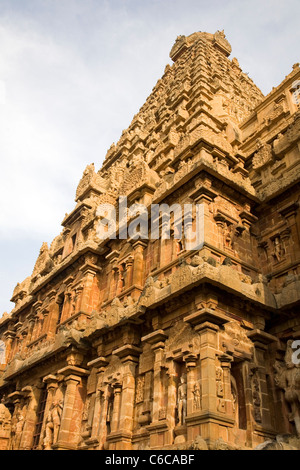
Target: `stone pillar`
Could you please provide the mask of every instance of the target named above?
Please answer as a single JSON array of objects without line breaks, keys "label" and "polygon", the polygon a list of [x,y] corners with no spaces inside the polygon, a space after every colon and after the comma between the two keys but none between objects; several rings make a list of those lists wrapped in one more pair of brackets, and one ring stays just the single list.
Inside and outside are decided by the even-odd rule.
[{"label": "stone pillar", "polygon": [[230,415],[233,415],[233,405],[232,401],[231,384],[231,363],[233,360],[233,358],[229,356],[225,355],[221,356],[220,355],[219,361],[220,359],[221,366],[223,373],[223,379],[224,393],[223,397],[225,404],[225,412]]},{"label": "stone pillar", "polygon": [[65,294],[62,313],[61,319],[61,323],[65,321],[69,318],[70,314],[71,304],[71,298],[72,294],[71,291],[66,291]]},{"label": "stone pillar", "polygon": [[58,449],[76,449],[78,445],[80,438],[81,417],[83,409],[83,389],[80,394],[79,387],[83,388],[83,377],[88,375],[88,371],[75,366],[68,366],[57,372],[61,374],[65,375],[66,391],[65,393],[63,410],[61,418],[61,422],[57,445],[55,447]]},{"label": "stone pillar", "polygon": [[112,272],[111,283],[109,287],[109,300],[111,300],[115,298],[117,294],[118,289],[119,275],[119,267],[116,265],[115,264],[112,268]]},{"label": "stone pillar", "polygon": [[21,443],[20,450],[31,450],[33,443],[33,438],[35,430],[37,418],[37,410],[40,398],[41,392],[41,388],[36,386],[27,386],[22,389],[22,393],[24,393],[28,403],[25,421],[23,430]]},{"label": "stone pillar", "polygon": [[56,333],[56,329],[58,325],[59,315],[60,309],[63,302],[62,299],[56,299],[58,300],[53,300],[50,307],[50,311],[47,330],[48,338],[54,338],[54,337]]},{"label": "stone pillar", "polygon": [[12,393],[7,397],[14,405],[14,411],[12,416],[11,425],[12,425],[11,430],[11,450],[20,450],[20,448],[27,410],[24,399],[24,393],[18,390]]},{"label": "stone pillar", "polygon": [[97,367],[97,384],[95,400],[94,409],[94,414],[92,424],[91,436],[89,440],[90,443],[98,443],[105,434],[105,429],[106,425],[105,420],[107,409],[107,407],[105,411],[105,401],[103,392],[100,387],[102,386],[102,378],[108,362],[104,357],[99,357],[87,364],[90,367]]},{"label": "stone pillar", "polygon": [[117,383],[113,385],[114,391],[114,395],[113,410],[111,428],[111,433],[117,432],[119,428],[120,407],[121,399],[122,385],[118,383]]},{"label": "stone pillar", "polygon": [[133,267],[134,259],[131,257],[130,256],[126,262],[127,273],[126,282],[125,288],[130,288],[133,283]]},{"label": "stone pillar", "polygon": [[217,333],[219,329],[216,325],[207,322],[197,327],[200,338],[200,358],[202,393],[202,406],[203,410],[207,410],[215,412],[217,408],[216,397],[216,367],[215,363],[216,355],[216,350],[218,349],[217,338]]},{"label": "stone pillar", "polygon": [[114,274],[113,267],[111,263],[108,264],[107,273],[107,282],[103,297],[103,301],[104,303],[107,302],[110,297],[110,295],[112,291],[112,287]]},{"label": "stone pillar", "polygon": [[117,282],[116,291],[116,296],[120,295],[122,292],[124,288],[123,275],[123,273],[122,266],[118,266],[117,271],[118,278]]},{"label": "stone pillar", "polygon": [[162,388],[161,377],[162,363],[164,351],[164,343],[160,342],[153,345],[152,348],[154,352],[155,356],[154,364],[153,391],[153,416],[152,421],[155,422],[159,420],[159,414],[161,407]]},{"label": "stone pillar", "polygon": [[37,449],[39,450],[44,449],[45,428],[48,415],[55,396],[58,386],[57,382],[59,381],[55,375],[49,375],[45,377],[43,379],[43,383],[46,384],[47,390],[47,398],[44,411],[44,418],[43,423],[41,429],[39,443]]},{"label": "stone pillar", "polygon": [[174,361],[170,359],[168,366],[167,374],[168,378],[167,403],[166,418],[168,430],[168,440],[172,445],[173,441],[173,435],[174,429],[176,425],[175,418],[175,412],[177,405],[177,395],[176,380],[176,376],[174,366]]},{"label": "stone pillar", "polygon": [[84,284],[81,299],[80,307],[80,311],[90,314],[94,307],[93,301],[94,287],[95,276],[101,271],[101,268],[94,264],[97,260],[91,257],[91,259],[87,259],[86,264],[79,270],[83,272],[82,273],[84,278]]},{"label": "stone pillar", "polygon": [[49,304],[48,309],[46,313],[46,317],[47,319],[44,325],[44,331],[47,335],[48,338],[53,338],[56,332],[57,323],[59,314],[59,307],[56,300],[57,293],[56,290],[52,290],[49,294]]},{"label": "stone pillar", "polygon": [[107,384],[99,390],[99,408],[100,406],[99,427],[98,437],[99,439],[99,445],[98,449],[101,450],[105,449],[106,451],[108,448],[108,444],[106,443],[107,435],[107,421],[109,401],[110,391],[110,386],[111,385]]},{"label": "stone pillar", "polygon": [[133,428],[134,400],[135,398],[135,374],[137,363],[135,360],[128,360],[130,359],[122,361],[124,366],[123,373],[122,403],[121,411],[120,424],[120,430],[126,432],[131,433]]},{"label": "stone pillar", "polygon": [[245,403],[246,425],[246,445],[252,448],[253,440],[253,433],[255,425],[253,418],[253,404],[252,397],[251,374],[252,376],[251,369],[251,365],[247,359],[241,365],[241,373],[242,381],[244,389]]},{"label": "stone pillar", "polygon": [[[192,325],[199,335],[200,343],[200,350],[201,390],[201,410],[191,414],[186,419],[188,426],[188,438],[190,439],[195,435],[194,432],[200,434],[209,444],[213,445],[213,443],[220,435],[220,427],[224,432],[224,426],[232,427],[234,422],[233,418],[225,414],[223,409],[218,409],[217,384],[216,361],[217,355],[219,351],[218,336],[220,326],[228,321],[226,315],[213,309],[204,307],[206,308],[200,308],[195,312],[184,318],[184,321]],[[200,298],[195,300],[197,305],[201,306]]]},{"label": "stone pillar", "polygon": [[35,340],[39,337],[40,331],[40,312],[42,304],[42,302],[41,301],[37,301],[34,305],[33,303],[33,309],[35,313],[34,320],[35,318],[35,321],[31,339],[31,342]]},{"label": "stone pillar", "polygon": [[[271,421],[269,399],[267,386],[266,369],[266,352],[268,348],[268,344],[279,341],[276,337],[257,329],[248,333],[248,337],[254,342],[255,350],[254,348],[255,356],[255,364],[257,368],[255,375],[255,383],[252,384],[252,396],[255,392],[256,400],[260,394],[260,408],[257,401],[254,404],[255,396],[253,400],[253,406],[261,409],[260,412],[256,413],[257,417],[256,422],[262,425],[266,430],[270,430],[272,425]],[[261,416],[261,423],[259,423],[259,413]]]},{"label": "stone pillar", "polygon": [[30,316],[28,320],[29,320],[28,334],[27,337],[27,344],[31,343],[32,339],[33,341],[33,337],[34,331],[35,321],[34,317]]},{"label": "stone pillar", "polygon": [[49,311],[48,309],[44,309],[43,312],[43,318],[42,329],[41,334],[47,334],[49,326]]},{"label": "stone pillar", "polygon": [[[117,444],[116,449],[123,450],[128,450],[132,449],[131,438],[132,437],[134,413],[135,399],[135,385],[136,367],[138,363],[138,358],[142,350],[130,344],[126,344],[113,352],[120,358],[123,365],[122,372],[123,379],[122,388],[122,397],[119,422],[120,442]],[[116,394],[115,399],[116,401]]]},{"label": "stone pillar", "polygon": [[79,312],[81,309],[82,296],[83,292],[83,287],[80,285],[75,288],[75,313]]},{"label": "stone pillar", "polygon": [[8,330],[4,332],[3,336],[5,339],[5,345],[6,359],[6,363],[8,363],[11,357],[13,340],[14,340],[15,336],[15,332],[11,330]]},{"label": "stone pillar", "polygon": [[150,433],[150,447],[156,447],[164,443],[171,444],[171,442],[165,442],[164,436],[168,429],[167,423],[166,419],[161,419],[160,413],[162,406],[162,370],[164,355],[164,343],[168,336],[160,329],[141,338],[141,341],[150,343],[155,356],[153,370],[153,392],[152,415],[152,423],[147,428]]},{"label": "stone pillar", "polygon": [[139,286],[143,286],[144,274],[144,257],[143,253],[144,249],[147,245],[146,243],[141,241],[136,241],[138,242],[133,243],[134,254],[133,273],[133,277],[132,284],[135,285]]},{"label": "stone pillar", "polygon": [[115,293],[114,277],[115,275],[114,265],[119,256],[119,252],[115,250],[111,252],[105,257],[107,259],[109,263],[107,267],[107,282],[105,291],[103,299],[103,302],[107,302],[109,299],[114,297]]},{"label": "stone pillar", "polygon": [[195,411],[200,411],[196,409],[195,410],[194,401],[194,388],[196,380],[195,379],[195,374],[196,362],[197,358],[196,356],[192,354],[188,354],[185,358],[187,374],[187,416]]},{"label": "stone pillar", "polygon": [[163,330],[157,330],[152,333],[146,336],[141,339],[142,342],[147,342],[152,344],[152,349],[155,355],[153,373],[153,401],[152,418],[152,422],[155,422],[159,420],[159,413],[161,408],[162,388],[161,377],[162,363],[164,356],[164,343],[167,337]]}]

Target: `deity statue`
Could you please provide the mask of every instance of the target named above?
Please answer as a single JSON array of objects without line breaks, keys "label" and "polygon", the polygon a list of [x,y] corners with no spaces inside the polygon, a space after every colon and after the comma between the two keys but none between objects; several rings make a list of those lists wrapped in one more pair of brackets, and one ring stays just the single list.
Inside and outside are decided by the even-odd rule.
[{"label": "deity statue", "polygon": [[183,374],[180,378],[180,383],[178,387],[178,400],[177,404],[178,408],[178,413],[179,425],[183,425],[185,422],[186,413],[187,407],[187,391],[186,376]]},{"label": "deity statue", "polygon": [[61,418],[63,407],[63,401],[59,400],[52,403],[49,410],[46,423],[44,440],[43,442],[45,450],[51,450],[52,446],[57,442],[61,422]]},{"label": "deity statue", "polygon": [[277,361],[274,366],[275,372],[275,382],[276,386],[284,390],[284,396],[286,401],[289,405],[291,411],[289,415],[289,420],[294,422],[298,437],[300,437],[300,364],[293,362],[293,355],[295,352],[292,347],[293,340],[289,340],[287,343],[287,348],[284,361],[285,361],[284,365]]},{"label": "deity statue", "polygon": [[194,398],[194,406],[195,410],[200,410],[201,408],[201,391],[199,383],[198,382],[194,384],[193,392]]},{"label": "deity statue", "polygon": [[19,408],[16,410],[14,414],[12,419],[11,438],[11,446],[12,450],[18,450],[20,446],[22,435],[22,433],[25,421],[26,408],[24,406],[23,409]]},{"label": "deity statue", "polygon": [[3,440],[1,444],[1,439],[5,439],[8,446],[10,435],[11,437],[11,416],[10,412],[6,406],[4,405],[3,401],[1,401],[0,406],[0,446],[2,443],[2,449],[3,447]]}]

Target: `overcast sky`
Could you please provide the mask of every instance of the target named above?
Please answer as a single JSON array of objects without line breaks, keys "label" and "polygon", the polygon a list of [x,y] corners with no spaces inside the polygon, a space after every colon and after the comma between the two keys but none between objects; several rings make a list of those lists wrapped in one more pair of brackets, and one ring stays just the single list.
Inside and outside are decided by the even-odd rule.
[{"label": "overcast sky", "polygon": [[117,142],[123,129],[127,128],[170,61],[169,53],[177,35],[188,35],[197,31],[213,32],[224,29],[233,49],[231,57],[237,57],[242,68],[266,94],[279,84],[292,69],[293,64],[300,61],[299,47],[300,39],[299,25],[300,11],[299,0],[88,0],[0,0],[0,257],[0,314],[13,308],[10,298],[15,285],[31,274],[43,241],[50,242],[61,230],[60,224],[65,214],[73,209],[76,188],[86,164],[94,162],[96,169],[100,168],[107,150],[113,142]]}]

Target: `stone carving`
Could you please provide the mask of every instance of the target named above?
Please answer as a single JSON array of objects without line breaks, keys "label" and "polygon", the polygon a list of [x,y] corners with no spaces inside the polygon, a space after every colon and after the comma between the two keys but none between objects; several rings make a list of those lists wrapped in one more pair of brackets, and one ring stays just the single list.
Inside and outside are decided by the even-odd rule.
[{"label": "stone carving", "polygon": [[293,341],[289,340],[287,343],[287,347],[284,360],[284,364],[277,361],[274,366],[275,372],[275,380],[276,386],[284,390],[284,397],[290,408],[289,420],[294,422],[298,437],[300,437],[300,365],[294,364],[292,360],[293,351],[292,346]]},{"label": "stone carving", "polygon": [[286,251],[282,240],[280,236],[277,236],[272,240],[273,244],[273,250],[272,255],[277,262],[281,261],[284,255],[285,255],[285,251]]},{"label": "stone carving", "polygon": [[185,420],[187,408],[187,391],[186,376],[184,373],[180,378],[180,382],[178,386],[178,398],[177,403],[178,417],[179,425],[183,425],[185,424]]},{"label": "stone carving", "polygon": [[167,412],[166,407],[162,407],[161,409],[160,407],[158,419],[161,420],[165,420],[167,416]]},{"label": "stone carving", "polygon": [[38,277],[39,276],[44,275],[50,272],[53,267],[53,261],[50,256],[48,245],[47,243],[43,243],[43,244],[40,250],[39,256],[37,260],[32,274],[32,278],[34,279]]},{"label": "stone carving", "polygon": [[255,154],[252,161],[252,165],[254,170],[259,170],[272,161],[272,148],[270,144],[263,144],[263,142],[259,139],[258,138],[257,145],[258,150]]},{"label": "stone carving", "polygon": [[10,439],[11,435],[11,414],[7,407],[3,404],[5,403],[0,403],[0,451],[3,450],[8,450],[9,448]]},{"label": "stone carving", "polygon": [[221,368],[217,368],[216,371],[216,377],[217,395],[219,397],[224,397],[224,393],[223,378],[223,372]]},{"label": "stone carving", "polygon": [[88,420],[89,411],[91,403],[91,396],[88,396],[85,403],[84,409],[82,415],[82,420],[84,421]]},{"label": "stone carving", "polygon": [[103,186],[105,189],[105,183],[102,177],[95,172],[94,164],[92,163],[85,168],[83,175],[78,185],[76,193],[76,201],[81,200],[84,195],[88,189],[93,189],[100,193],[104,192]]},{"label": "stone carving", "polygon": [[43,445],[45,450],[51,450],[53,445],[57,443],[59,431],[60,429],[62,412],[63,408],[63,400],[58,400],[60,401],[55,401],[51,404],[46,421],[45,430],[45,436],[43,441]]},{"label": "stone carving", "polygon": [[17,404],[11,421],[11,449],[14,450],[19,450],[22,436],[23,429],[25,421],[26,413],[27,410],[25,405],[21,403],[22,404]]},{"label": "stone carving", "polygon": [[106,425],[108,426],[109,430],[112,422],[113,413],[114,395],[112,389],[108,394],[106,398],[107,404],[106,421]]},{"label": "stone carving", "polygon": [[194,385],[193,392],[193,399],[194,409],[197,411],[201,409],[201,387],[199,383],[197,381]]},{"label": "stone carving", "polygon": [[261,423],[262,422],[261,409],[261,395],[258,375],[257,368],[253,367],[252,369],[251,376],[252,393],[253,403],[253,415],[254,419],[257,423]]},{"label": "stone carving", "polygon": [[186,37],[183,35],[181,35],[177,37],[175,43],[170,52],[170,58],[173,60],[175,60],[177,55],[179,51],[183,46],[187,44]]},{"label": "stone carving", "polygon": [[276,141],[274,143],[274,151],[275,155],[280,157],[281,154],[285,151],[299,139],[300,125],[300,111],[298,111],[293,115],[294,119],[293,121],[288,128],[285,134],[279,134],[277,137]]},{"label": "stone carving", "polygon": [[290,450],[288,451],[295,450],[300,450],[300,439],[295,436],[294,436],[287,434],[278,434],[274,440],[269,439],[264,442],[260,444],[254,449],[255,451],[260,450],[268,450],[272,451],[276,450]]},{"label": "stone carving", "polygon": [[284,105],[276,103],[275,102],[272,108],[272,109],[264,119],[264,123],[267,125],[270,125],[271,121],[275,120],[285,112],[285,108]]},{"label": "stone carving", "polygon": [[142,377],[138,377],[137,381],[136,392],[136,403],[138,404],[143,402],[144,400],[144,392],[145,380],[145,376],[140,376]]},{"label": "stone carving", "polygon": [[232,49],[230,44],[227,40],[225,35],[224,30],[220,31],[219,30],[214,34],[214,38],[215,42],[221,49],[226,55],[230,55]]},{"label": "stone carving", "polygon": [[[6,447],[11,434],[12,448],[27,448],[38,441],[43,448],[105,449],[149,447],[208,448],[229,448],[239,440],[254,448],[263,438],[262,424],[269,435],[290,430],[287,420],[281,420],[280,407],[273,403],[276,394],[267,388],[275,382],[269,365],[281,352],[280,347],[288,336],[299,337],[300,325],[297,310],[300,300],[299,250],[297,234],[300,170],[299,145],[299,114],[290,98],[292,80],[300,78],[299,66],[265,98],[240,66],[237,59],[227,59],[231,49],[223,30],[212,34],[200,32],[178,38],[171,52],[174,65],[168,66],[147,100],[117,143],[108,150],[103,166],[97,174],[93,164],[87,166],[77,188],[75,208],[63,220],[63,231],[49,246],[44,243],[32,274],[15,288],[13,295],[14,310],[1,318],[1,339],[5,341],[7,361],[0,368],[0,398],[5,395],[9,407],[27,396],[29,383],[40,392],[42,378],[51,394],[47,400],[44,393],[15,407],[13,418],[0,406],[0,448]],[[128,211],[120,212],[119,197],[126,195],[129,208],[132,203],[155,204],[203,204],[204,216],[201,220],[202,242],[195,250],[190,249],[188,233],[175,240],[176,224],[171,220],[171,241],[152,240],[140,244],[131,239],[103,239],[96,235],[102,215],[98,209],[99,204],[112,204],[123,226],[128,219]],[[277,365],[276,379],[291,410],[290,418],[299,430],[298,370],[296,366]],[[46,407],[42,426],[33,429],[39,404]],[[194,217],[193,228],[199,227]],[[62,413],[62,398],[66,412]]]},{"label": "stone carving", "polygon": [[231,375],[230,379],[231,391],[231,392],[232,412],[235,419],[235,422],[238,423],[238,394],[236,381],[232,375]]}]

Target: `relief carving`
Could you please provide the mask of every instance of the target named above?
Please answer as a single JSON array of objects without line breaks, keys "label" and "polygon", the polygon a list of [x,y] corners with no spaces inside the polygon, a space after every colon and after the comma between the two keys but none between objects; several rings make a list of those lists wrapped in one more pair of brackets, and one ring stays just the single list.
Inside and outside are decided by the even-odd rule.
[{"label": "relief carving", "polygon": [[0,450],[8,450],[10,441],[11,433],[11,420],[12,422],[11,414],[7,407],[3,404],[5,403],[0,403]]},{"label": "relief carving", "polygon": [[137,381],[136,392],[136,404],[142,403],[144,400],[144,394],[145,380],[145,376],[140,376],[142,377],[138,377]]},{"label": "relief carving", "polygon": [[252,161],[252,165],[254,170],[259,170],[272,161],[272,148],[270,144],[263,144],[263,143],[259,138],[257,141],[257,146],[258,150],[255,154]]},{"label": "relief carving", "polygon": [[193,400],[194,410],[196,411],[201,410],[202,406],[201,405],[201,387],[199,383],[197,381],[194,385],[193,392]]},{"label": "relief carving", "polygon": [[24,427],[27,408],[23,401],[20,401],[22,402],[16,404],[15,410],[11,421],[11,449],[14,450],[19,450],[22,436],[23,429]]},{"label": "relief carving", "polygon": [[295,424],[297,436],[300,437],[300,365],[294,364],[292,360],[292,356],[294,351],[291,346],[294,341],[290,340],[287,342],[287,346],[284,363],[276,361],[274,366],[275,374],[275,382],[276,386],[284,391],[284,397],[290,409],[290,412],[288,416],[289,420]]},{"label": "relief carving", "polygon": [[60,401],[55,401],[51,404],[46,421],[45,432],[45,436],[43,441],[43,445],[45,450],[51,450],[53,445],[57,443],[61,423],[61,419],[63,408],[63,400],[58,400]]},{"label": "relief carving", "polygon": [[180,382],[178,386],[178,398],[177,402],[178,418],[178,423],[179,425],[183,425],[185,424],[185,420],[187,409],[187,389],[186,376],[184,373],[180,378]]},{"label": "relief carving", "polygon": [[104,192],[103,186],[105,186],[104,180],[95,172],[95,168],[93,162],[84,169],[83,175],[78,185],[76,193],[76,201],[81,200],[84,195],[88,189],[93,189],[100,193]]}]

